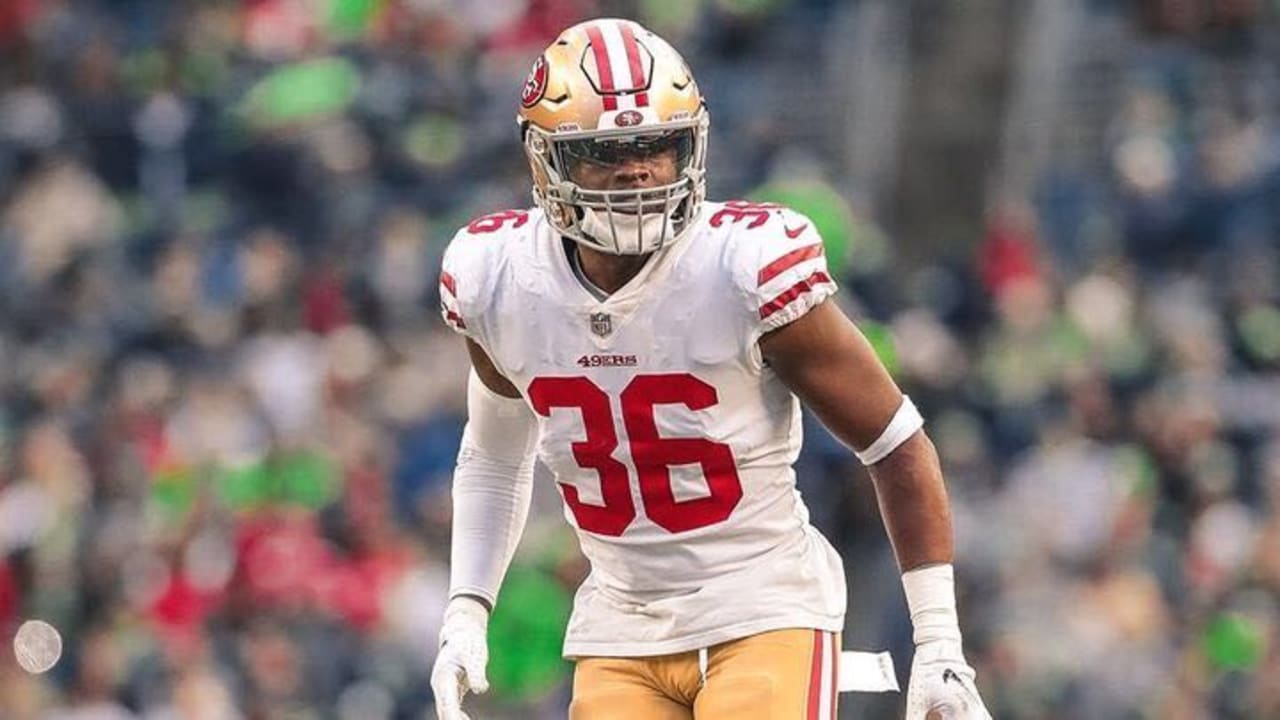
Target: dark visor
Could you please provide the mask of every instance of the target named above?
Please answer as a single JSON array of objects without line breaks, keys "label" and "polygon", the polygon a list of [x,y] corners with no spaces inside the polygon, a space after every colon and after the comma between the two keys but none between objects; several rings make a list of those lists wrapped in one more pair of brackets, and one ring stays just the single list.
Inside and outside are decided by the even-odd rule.
[{"label": "dark visor", "polygon": [[559,155],[557,159],[564,172],[571,176],[576,168],[583,163],[607,167],[616,165],[629,160],[657,157],[667,153],[673,153],[678,173],[682,173],[691,160],[694,142],[694,131],[691,127],[658,133],[632,136],[622,138],[563,140],[556,143]]}]

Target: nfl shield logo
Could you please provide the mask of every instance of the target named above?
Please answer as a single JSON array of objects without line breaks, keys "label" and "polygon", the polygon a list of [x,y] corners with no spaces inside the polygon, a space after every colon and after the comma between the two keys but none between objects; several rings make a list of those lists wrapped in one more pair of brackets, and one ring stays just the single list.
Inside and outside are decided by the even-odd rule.
[{"label": "nfl shield logo", "polygon": [[602,337],[608,336],[612,330],[611,316],[606,313],[593,313],[589,316],[590,324],[590,328],[593,334]]}]

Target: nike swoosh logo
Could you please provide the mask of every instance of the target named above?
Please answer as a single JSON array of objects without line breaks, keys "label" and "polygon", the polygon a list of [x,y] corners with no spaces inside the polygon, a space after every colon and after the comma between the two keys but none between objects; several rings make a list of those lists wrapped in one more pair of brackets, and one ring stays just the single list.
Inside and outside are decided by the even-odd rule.
[{"label": "nike swoosh logo", "polygon": [[797,239],[803,231],[808,227],[807,223],[793,229],[784,227],[784,232],[789,239]]}]

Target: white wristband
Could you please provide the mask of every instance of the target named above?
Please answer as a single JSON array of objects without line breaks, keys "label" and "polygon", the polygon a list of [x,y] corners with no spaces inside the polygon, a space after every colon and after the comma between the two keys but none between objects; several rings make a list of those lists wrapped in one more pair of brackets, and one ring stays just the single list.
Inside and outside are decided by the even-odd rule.
[{"label": "white wristband", "polygon": [[855,454],[864,465],[870,466],[882,460],[923,426],[923,418],[908,396],[903,395],[902,402],[886,427],[878,438],[866,448],[861,451],[855,451]]},{"label": "white wristband", "polygon": [[913,639],[917,646],[929,641],[940,640],[952,640],[960,643],[961,637],[956,608],[953,565],[949,564],[929,566],[908,571],[901,577],[914,630]]},{"label": "white wristband", "polygon": [[467,618],[473,622],[486,627],[490,611],[484,604],[472,597],[466,596],[459,596],[453,598],[448,602],[444,616],[445,623],[458,618]]}]

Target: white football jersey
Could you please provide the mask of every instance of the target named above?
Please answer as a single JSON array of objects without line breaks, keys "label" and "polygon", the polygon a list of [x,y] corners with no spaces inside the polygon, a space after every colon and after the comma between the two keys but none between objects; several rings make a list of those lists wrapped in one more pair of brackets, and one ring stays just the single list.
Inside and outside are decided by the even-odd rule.
[{"label": "white football jersey", "polygon": [[778,206],[733,202],[705,204],[696,227],[681,242],[657,252],[634,279],[604,300],[598,300],[576,276],[565,247],[538,210],[506,211],[475,220],[454,238],[444,257],[441,291],[445,321],[481,345],[498,368],[521,392],[539,420],[538,460],[553,474],[592,571],[578,591],[565,645],[566,656],[647,656],[695,650],[768,630],[792,627],[842,631],[846,593],[841,559],[810,523],[791,468],[802,444],[800,403],[763,362],[756,343],[762,334],[795,320],[836,290],[827,272],[820,238],[808,218]]}]

